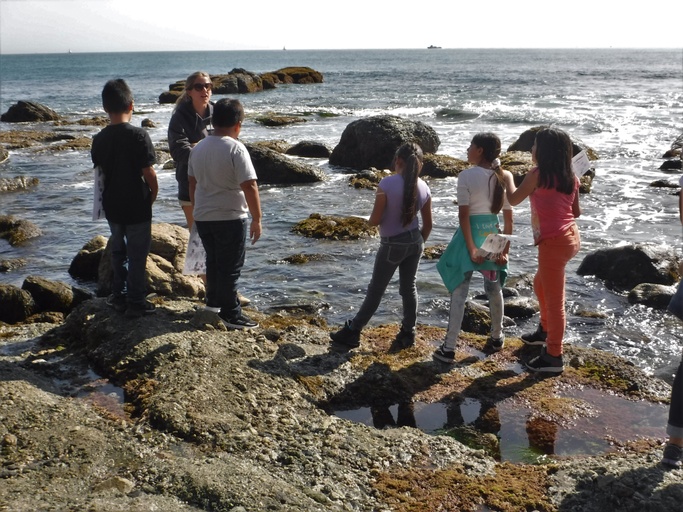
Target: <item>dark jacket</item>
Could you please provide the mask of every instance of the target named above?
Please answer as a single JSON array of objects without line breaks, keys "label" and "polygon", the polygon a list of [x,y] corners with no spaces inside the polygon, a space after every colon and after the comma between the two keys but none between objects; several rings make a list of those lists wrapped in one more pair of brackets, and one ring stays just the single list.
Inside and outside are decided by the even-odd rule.
[{"label": "dark jacket", "polygon": [[176,179],[178,183],[178,198],[185,201],[189,201],[188,163],[191,147],[212,132],[213,128],[211,123],[214,103],[210,102],[208,106],[209,112],[208,117],[203,118],[196,113],[190,100],[177,106],[170,119],[168,130],[168,142],[171,155],[176,164]]}]

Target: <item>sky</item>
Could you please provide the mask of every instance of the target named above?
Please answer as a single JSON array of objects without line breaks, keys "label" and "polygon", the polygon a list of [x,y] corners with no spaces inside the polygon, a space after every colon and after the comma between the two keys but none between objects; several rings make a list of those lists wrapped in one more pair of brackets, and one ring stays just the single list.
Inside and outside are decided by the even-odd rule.
[{"label": "sky", "polygon": [[269,49],[354,49],[425,48],[430,45],[455,48],[683,48],[683,18],[679,0],[649,0],[628,5],[600,0],[580,0],[557,2],[546,0],[431,1],[345,0],[248,0],[244,1],[216,0],[0,0],[0,54],[83,52],[254,50]]}]

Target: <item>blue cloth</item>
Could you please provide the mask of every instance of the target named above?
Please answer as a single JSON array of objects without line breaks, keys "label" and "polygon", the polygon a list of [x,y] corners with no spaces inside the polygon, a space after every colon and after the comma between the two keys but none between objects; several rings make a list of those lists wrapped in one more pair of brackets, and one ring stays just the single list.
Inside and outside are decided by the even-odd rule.
[{"label": "blue cloth", "polygon": [[[498,271],[498,276],[501,286],[504,286],[507,276],[507,264],[499,265],[492,261],[486,260],[480,264],[474,263],[471,259],[461,229],[458,229],[438,262],[436,266],[446,287],[451,294],[464,279],[465,273],[472,271]],[[470,215],[470,222],[474,244],[480,248],[488,235],[492,233],[499,233],[499,224],[498,215],[492,214]]]}]

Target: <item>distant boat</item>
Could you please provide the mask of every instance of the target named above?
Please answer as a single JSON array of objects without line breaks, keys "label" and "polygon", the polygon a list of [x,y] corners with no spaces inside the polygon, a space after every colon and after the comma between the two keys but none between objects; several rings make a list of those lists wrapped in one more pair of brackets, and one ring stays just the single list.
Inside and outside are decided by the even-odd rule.
[{"label": "distant boat", "polygon": [[438,46],[431,45],[426,48],[428,49],[442,49],[440,48],[442,47]]}]

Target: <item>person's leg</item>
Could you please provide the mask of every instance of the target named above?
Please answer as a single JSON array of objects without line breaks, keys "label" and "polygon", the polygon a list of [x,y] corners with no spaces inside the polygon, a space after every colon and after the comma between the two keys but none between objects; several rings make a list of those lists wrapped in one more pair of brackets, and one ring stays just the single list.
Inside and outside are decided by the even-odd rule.
[{"label": "person's leg", "polygon": [[214,231],[212,230],[209,222],[200,221],[196,221],[197,232],[199,235],[205,251],[206,259],[206,277],[205,286],[206,304],[213,307],[218,307],[218,303],[216,287],[216,273],[217,269],[216,252],[214,241]]},{"label": "person's leg", "polygon": [[455,350],[464,316],[465,306],[467,299],[472,273],[471,271],[464,274],[464,279],[451,295],[451,299],[448,326],[444,342],[442,346],[443,349],[451,352]]},{"label": "person's leg", "polygon": [[128,271],[126,267],[127,259],[127,255],[125,237],[126,232],[125,225],[109,222],[111,236],[109,240],[112,269],[112,281],[111,286],[113,295],[121,295],[126,293],[126,286]]},{"label": "person's leg", "polygon": [[221,308],[220,316],[225,320],[235,320],[242,315],[241,305],[237,295],[237,284],[245,259],[246,225],[246,219],[238,219],[238,220],[214,222],[215,227],[214,245],[216,253],[216,289],[217,303]]},{"label": "person's leg", "polygon": [[667,432],[674,443],[683,446],[683,358],[675,375],[672,387],[668,419]]},{"label": "person's leg", "polygon": [[503,334],[503,322],[504,306],[502,290],[498,277],[499,273],[496,274],[497,279],[492,281],[485,277],[484,278],[484,286],[485,292],[489,300],[489,308],[491,320],[491,338],[498,340],[502,338]]},{"label": "person's leg", "polygon": [[417,320],[418,304],[418,295],[416,283],[416,277],[422,255],[424,245],[421,238],[421,235],[417,232],[418,237],[407,256],[399,265],[399,292],[402,298],[403,311],[402,330],[407,333],[414,333]]},{"label": "person's leg", "polygon": [[377,310],[386,289],[398,266],[398,262],[392,261],[392,246],[388,243],[381,243],[376,256],[371,279],[363,302],[358,312],[348,325],[352,330],[358,332],[364,328]]},{"label": "person's leg", "polygon": [[146,222],[128,225],[126,227],[126,235],[128,259],[128,275],[127,279],[128,291],[128,300],[129,304],[143,304],[145,300],[147,288],[146,283],[146,265],[147,259],[151,246],[151,220]]},{"label": "person's leg", "polygon": [[662,463],[669,467],[677,468],[681,467],[683,459],[683,356],[673,380],[667,427],[668,441],[664,449]]},{"label": "person's leg", "polygon": [[578,229],[574,227],[562,235],[543,241],[539,244],[539,265],[537,275],[539,283],[539,289],[543,298],[543,303],[541,311],[541,319],[543,327],[547,333],[546,348],[548,354],[558,358],[562,353],[562,345],[566,322],[565,299],[565,268],[568,262],[575,256],[579,249]]}]

